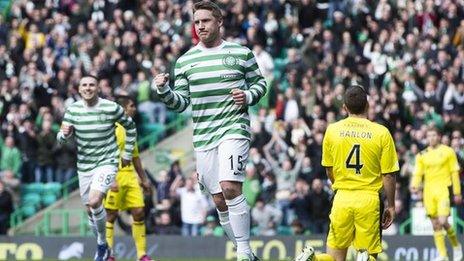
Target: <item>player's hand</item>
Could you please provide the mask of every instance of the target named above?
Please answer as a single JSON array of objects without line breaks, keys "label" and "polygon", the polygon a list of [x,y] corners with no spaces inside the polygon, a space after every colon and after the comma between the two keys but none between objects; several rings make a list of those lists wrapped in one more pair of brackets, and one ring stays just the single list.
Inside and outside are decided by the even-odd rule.
[{"label": "player's hand", "polygon": [[146,180],[141,181],[141,184],[140,184],[143,190],[143,193],[146,194],[151,194],[151,185],[149,181],[145,179]]},{"label": "player's hand", "polygon": [[387,229],[391,225],[395,218],[395,214],[396,215],[394,207],[386,207],[384,211],[382,217],[382,229]]},{"label": "player's hand", "polygon": [[234,89],[232,89],[230,93],[231,93],[234,101],[236,105],[242,106],[246,104],[246,95],[244,91],[240,89],[236,88]]},{"label": "player's hand", "polygon": [[159,91],[160,90],[161,90],[169,80],[169,74],[165,73],[161,73],[161,74],[156,75],[154,79],[153,78],[153,83]]},{"label": "player's hand", "polygon": [[116,192],[120,189],[119,188],[118,184],[116,180],[114,180],[110,187],[110,190]]},{"label": "player's hand", "polygon": [[121,164],[122,168],[129,166],[131,164],[132,160],[130,160],[122,158],[121,160]]},{"label": "player's hand", "polygon": [[62,124],[61,126],[61,130],[64,136],[67,137],[71,135],[73,131],[73,126],[71,125],[66,124]]},{"label": "player's hand", "polygon": [[458,205],[462,204],[462,196],[460,195],[454,195],[454,202],[457,206]]}]

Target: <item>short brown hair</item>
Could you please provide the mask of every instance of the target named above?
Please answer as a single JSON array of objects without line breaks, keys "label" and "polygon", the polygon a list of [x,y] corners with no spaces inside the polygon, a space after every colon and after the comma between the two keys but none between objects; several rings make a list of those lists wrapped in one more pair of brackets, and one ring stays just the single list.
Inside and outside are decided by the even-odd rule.
[{"label": "short brown hair", "polygon": [[367,93],[365,89],[360,85],[355,84],[355,85],[350,86],[345,92],[344,99],[344,103],[349,112],[353,114],[360,114],[364,113],[367,107]]},{"label": "short brown hair", "polygon": [[223,19],[221,10],[219,6],[213,2],[205,0],[201,1],[200,1],[194,4],[193,10],[194,14],[197,10],[208,10],[212,12],[212,14],[216,19],[221,20]]}]

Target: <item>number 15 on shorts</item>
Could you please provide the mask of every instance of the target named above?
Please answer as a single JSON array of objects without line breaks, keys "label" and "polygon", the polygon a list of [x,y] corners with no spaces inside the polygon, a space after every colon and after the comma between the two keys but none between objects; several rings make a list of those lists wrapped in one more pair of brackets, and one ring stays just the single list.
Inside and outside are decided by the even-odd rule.
[{"label": "number 15 on shorts", "polygon": [[230,161],[230,169],[235,172],[232,173],[235,175],[242,175],[245,169],[245,165],[243,161],[243,157],[240,155],[230,155],[229,159]]}]

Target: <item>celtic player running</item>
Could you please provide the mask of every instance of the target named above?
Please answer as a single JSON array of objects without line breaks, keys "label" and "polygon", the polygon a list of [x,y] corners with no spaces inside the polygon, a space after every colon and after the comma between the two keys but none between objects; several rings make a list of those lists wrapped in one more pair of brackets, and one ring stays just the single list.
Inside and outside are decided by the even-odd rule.
[{"label": "celtic player running", "polygon": [[215,201],[219,215],[220,221],[230,239],[235,240],[237,248],[237,260],[255,260],[249,244],[250,226],[250,218],[249,209],[242,193],[242,184],[244,180],[244,171],[248,156],[250,137],[250,122],[248,112],[248,106],[256,104],[266,91],[266,84],[260,72],[253,54],[249,49],[238,44],[227,42],[221,38],[220,31],[223,21],[219,7],[214,3],[207,1],[202,1],[194,5],[194,17],[195,29],[200,39],[200,43],[181,56],[177,61],[175,67],[175,74],[174,91],[168,87],[168,74],[157,75],[154,80],[154,85],[162,100],[171,109],[181,112],[191,103],[194,128],[193,143],[196,153],[198,178],[203,188],[207,189]]},{"label": "celtic player running", "polygon": [[110,250],[106,241],[105,234],[106,213],[102,203],[104,197],[115,177],[118,168],[119,154],[115,133],[116,123],[120,123],[126,130],[126,141],[121,161],[122,167],[127,166],[131,163],[136,133],[135,125],[131,119],[124,114],[123,108],[114,102],[98,97],[99,88],[97,78],[93,76],[84,76],[79,82],[79,90],[82,100],[75,102],[67,108],[60,131],[57,135],[58,142],[64,142],[72,136],[76,137],[78,148],[77,163],[80,194],[89,214],[89,223],[94,233],[97,237],[97,252],[94,260],[102,261],[107,259],[110,254]]}]

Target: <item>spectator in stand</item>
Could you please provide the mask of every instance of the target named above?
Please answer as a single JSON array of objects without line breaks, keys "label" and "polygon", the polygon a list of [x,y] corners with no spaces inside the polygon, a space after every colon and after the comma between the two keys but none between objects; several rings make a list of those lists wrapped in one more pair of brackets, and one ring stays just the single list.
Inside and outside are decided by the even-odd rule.
[{"label": "spectator in stand", "polygon": [[318,179],[314,179],[311,186],[311,191],[308,196],[309,200],[309,208],[311,209],[310,222],[310,226],[309,226],[311,233],[316,234],[326,234],[328,230],[328,218],[330,210],[331,202],[331,195],[324,190],[324,186],[322,180]]},{"label": "spectator in stand", "polygon": [[52,122],[48,120],[44,120],[42,124],[42,129],[37,138],[38,147],[37,150],[37,158],[38,164],[35,173],[35,182],[52,182],[56,180],[54,176],[54,157],[53,157],[55,146],[57,145],[56,138],[56,134],[52,132]]},{"label": "spectator in stand", "polygon": [[252,223],[256,225],[254,231],[256,235],[267,236],[273,236],[277,234],[277,227],[281,224],[282,220],[282,211],[270,204],[265,204],[261,198],[256,201],[255,207],[251,210]]},{"label": "spectator in stand", "polygon": [[178,187],[179,179],[176,182],[175,180],[172,189],[176,196],[179,197],[181,208],[182,230],[182,236],[195,236],[199,235],[200,231],[200,227],[204,222],[206,217],[207,209],[207,202],[205,197],[200,191],[197,187],[196,180],[190,177],[185,180],[185,187]]},{"label": "spectator in stand", "polygon": [[3,181],[0,180],[0,209],[3,209],[0,213],[0,235],[3,235],[7,234],[7,231],[10,225],[10,216],[14,210],[13,205],[13,200],[12,196],[8,190],[6,188],[3,182]]},{"label": "spectator in stand", "polygon": [[0,155],[0,176],[3,176],[2,172],[9,171],[17,178],[20,179],[20,170],[22,162],[21,158],[21,154],[17,147],[15,146],[13,136],[7,136],[4,143],[1,147]]}]

